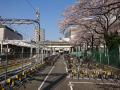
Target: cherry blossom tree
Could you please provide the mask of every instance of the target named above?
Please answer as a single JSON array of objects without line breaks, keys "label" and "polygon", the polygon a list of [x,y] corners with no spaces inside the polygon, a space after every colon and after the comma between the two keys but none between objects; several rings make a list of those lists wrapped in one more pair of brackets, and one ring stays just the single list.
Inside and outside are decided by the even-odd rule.
[{"label": "cherry blossom tree", "polygon": [[[77,3],[74,4],[70,7],[65,10],[64,15],[63,13],[64,18],[59,24],[61,32],[63,32],[69,27],[72,25],[80,25],[80,29],[83,25],[86,29],[82,29],[88,32],[92,31],[96,33],[96,35],[97,35],[103,38],[102,42],[103,41],[104,41],[108,49],[109,55],[112,56],[111,53],[113,51],[115,51],[115,56],[118,57],[119,55],[119,50],[120,38],[119,34],[120,30],[120,0],[78,0]],[[82,34],[83,31],[82,30],[78,33],[82,33],[80,34],[82,35],[76,35],[78,39],[74,39],[77,40],[82,40],[83,36],[86,36]],[[84,37],[84,40],[88,38],[89,35],[87,35],[87,37]],[[92,32],[91,35],[93,34]],[[92,43],[93,45],[93,40]]]}]

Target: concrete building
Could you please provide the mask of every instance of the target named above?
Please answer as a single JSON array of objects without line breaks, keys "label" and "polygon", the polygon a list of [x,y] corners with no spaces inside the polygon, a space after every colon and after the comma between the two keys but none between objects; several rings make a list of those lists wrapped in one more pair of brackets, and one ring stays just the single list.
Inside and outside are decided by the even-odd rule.
[{"label": "concrete building", "polygon": [[46,30],[42,29],[40,31],[40,41],[45,41],[45,31]]},{"label": "concrete building", "polygon": [[5,40],[22,40],[23,38],[23,36],[19,33],[16,31],[12,29],[7,26],[3,25],[0,25],[0,41]]},{"label": "concrete building", "polygon": [[35,28],[35,40],[36,42],[41,41],[45,41],[45,31],[46,30],[42,29],[39,30]]},{"label": "concrete building", "polygon": [[16,31],[12,29],[7,26],[3,25],[0,25],[0,57],[3,61],[5,58],[6,53],[8,55],[8,59],[19,58],[21,58],[21,54],[24,58],[31,57],[34,55],[35,55],[36,51],[36,46],[34,45],[35,44],[24,40],[23,41],[23,36],[19,33]]},{"label": "concrete building", "polygon": [[73,39],[74,39],[74,38],[79,31],[77,27],[78,26],[71,26],[73,27],[69,27],[64,34],[65,37],[63,39],[64,41],[68,41],[68,42]]}]

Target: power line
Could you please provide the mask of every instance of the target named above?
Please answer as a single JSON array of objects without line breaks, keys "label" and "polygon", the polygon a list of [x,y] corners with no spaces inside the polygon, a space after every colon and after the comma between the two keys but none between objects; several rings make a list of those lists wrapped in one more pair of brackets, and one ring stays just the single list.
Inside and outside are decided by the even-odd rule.
[{"label": "power line", "polygon": [[29,0],[25,0],[30,6],[35,12],[36,10]]}]

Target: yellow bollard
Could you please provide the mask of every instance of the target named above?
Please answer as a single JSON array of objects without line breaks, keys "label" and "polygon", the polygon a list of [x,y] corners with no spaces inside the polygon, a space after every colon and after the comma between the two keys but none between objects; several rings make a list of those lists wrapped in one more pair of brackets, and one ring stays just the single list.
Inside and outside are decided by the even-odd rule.
[{"label": "yellow bollard", "polygon": [[109,70],[107,73],[108,76],[112,74],[111,73]]},{"label": "yellow bollard", "polygon": [[22,72],[22,75],[26,74],[24,73],[26,72]]},{"label": "yellow bollard", "polygon": [[17,79],[20,81],[23,79],[20,77]]},{"label": "yellow bollard", "polygon": [[7,83],[10,83],[11,79],[9,79],[11,78],[7,79]]},{"label": "yellow bollard", "polygon": [[2,90],[5,90],[3,87]]},{"label": "yellow bollard", "polygon": [[0,90],[5,90],[2,85],[0,82]]},{"label": "yellow bollard", "polygon": [[18,79],[18,75],[16,75],[16,79]]},{"label": "yellow bollard", "polygon": [[8,85],[10,85],[11,79],[9,79],[11,78],[7,79],[7,81],[6,81]]},{"label": "yellow bollard", "polygon": [[14,86],[14,81],[13,79],[11,85]]}]

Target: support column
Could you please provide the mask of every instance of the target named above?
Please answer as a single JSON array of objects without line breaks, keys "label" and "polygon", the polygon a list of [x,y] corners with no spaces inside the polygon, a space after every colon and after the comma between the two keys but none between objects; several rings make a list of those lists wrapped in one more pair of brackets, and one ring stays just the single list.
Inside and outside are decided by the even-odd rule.
[{"label": "support column", "polygon": [[21,54],[21,58],[22,62],[21,60],[22,64],[22,68],[21,68],[23,72],[23,57],[24,51],[24,47],[22,47]]},{"label": "support column", "polygon": [[46,48],[44,48],[44,59],[46,56]]},{"label": "support column", "polygon": [[82,51],[82,47],[80,43],[80,51]]},{"label": "support column", "polygon": [[30,52],[30,58],[32,58],[33,53],[33,49],[31,45]]},{"label": "support column", "polygon": [[3,40],[1,40],[1,56],[3,53]]},{"label": "support column", "polygon": [[79,54],[79,58],[81,55],[81,48],[79,44],[78,49],[80,56]]},{"label": "support column", "polygon": [[75,51],[74,50],[72,46],[71,48],[71,52]]},{"label": "support column", "polygon": [[41,61],[42,59],[41,63],[43,64],[43,59],[44,57],[43,46],[41,50],[42,57]]},{"label": "support column", "polygon": [[76,53],[77,58],[78,56],[78,46],[75,47]]},{"label": "support column", "polygon": [[54,56],[55,52],[55,47],[53,47],[53,53],[52,53]]},{"label": "support column", "polygon": [[36,46],[36,54],[37,58],[36,56],[36,62],[39,63],[40,63],[40,60],[41,56],[40,58],[41,54],[40,56],[41,52],[40,47],[40,43],[41,42],[37,41]]},{"label": "support column", "polygon": [[6,55],[6,61],[5,74],[5,82],[7,79],[8,75],[7,70],[8,72],[8,47],[9,49],[8,43],[5,51]]},{"label": "support column", "polygon": [[69,55],[71,51],[71,46],[69,49]]}]

